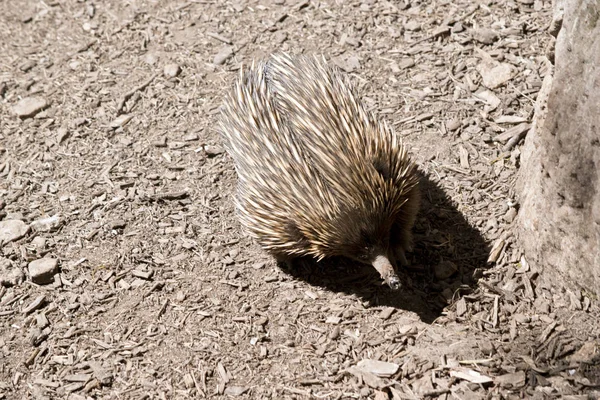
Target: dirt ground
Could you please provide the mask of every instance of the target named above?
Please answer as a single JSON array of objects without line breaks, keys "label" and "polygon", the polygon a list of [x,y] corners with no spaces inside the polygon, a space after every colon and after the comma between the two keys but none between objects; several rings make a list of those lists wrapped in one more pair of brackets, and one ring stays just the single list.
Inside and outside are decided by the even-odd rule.
[{"label": "dirt ground", "polygon": [[[155,399],[216,398],[277,399],[363,399],[595,398],[600,382],[598,300],[587,293],[553,289],[526,263],[510,230],[519,206],[513,187],[519,165],[519,141],[531,126],[535,99],[548,68],[545,58],[552,7],[549,0],[363,1],[141,1],[0,1],[0,277],[0,399]],[[409,145],[423,175],[423,205],[415,227],[416,246],[406,276],[410,287],[398,294],[382,286],[375,271],[344,260],[333,260],[292,271],[283,270],[242,232],[234,214],[232,198],[236,179],[232,164],[213,128],[221,102],[242,64],[277,51],[321,54],[353,76],[367,105],[391,122]]]}]

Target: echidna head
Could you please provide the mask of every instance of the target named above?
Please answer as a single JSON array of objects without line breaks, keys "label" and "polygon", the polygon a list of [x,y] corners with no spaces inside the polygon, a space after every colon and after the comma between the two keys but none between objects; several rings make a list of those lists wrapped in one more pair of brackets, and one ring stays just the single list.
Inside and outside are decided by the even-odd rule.
[{"label": "echidna head", "polygon": [[378,271],[389,287],[395,290],[400,289],[400,281],[393,266],[394,258],[393,250],[390,245],[391,224],[389,218],[374,218],[366,215],[350,226],[345,222],[344,236],[340,242],[346,243],[343,255],[358,262],[372,266]]}]

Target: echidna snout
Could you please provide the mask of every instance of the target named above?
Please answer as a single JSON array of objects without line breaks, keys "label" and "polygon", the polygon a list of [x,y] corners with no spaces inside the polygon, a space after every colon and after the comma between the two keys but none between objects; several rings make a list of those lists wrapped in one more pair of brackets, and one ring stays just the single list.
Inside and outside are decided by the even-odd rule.
[{"label": "echidna snout", "polygon": [[377,254],[371,262],[373,266],[379,273],[388,286],[393,290],[398,290],[401,286],[400,280],[388,256],[381,254]]}]

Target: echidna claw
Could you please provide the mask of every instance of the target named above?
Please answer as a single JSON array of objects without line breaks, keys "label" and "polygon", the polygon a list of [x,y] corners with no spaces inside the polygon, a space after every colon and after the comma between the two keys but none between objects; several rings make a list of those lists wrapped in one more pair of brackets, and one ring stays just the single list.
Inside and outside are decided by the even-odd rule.
[{"label": "echidna claw", "polygon": [[399,290],[401,287],[401,283],[399,278],[395,275],[388,277],[387,282],[388,286],[393,290]]}]

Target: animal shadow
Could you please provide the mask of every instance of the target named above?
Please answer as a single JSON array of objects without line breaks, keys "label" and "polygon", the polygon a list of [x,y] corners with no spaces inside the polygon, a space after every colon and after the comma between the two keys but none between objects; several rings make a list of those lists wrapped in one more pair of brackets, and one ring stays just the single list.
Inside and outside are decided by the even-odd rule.
[{"label": "animal shadow", "polygon": [[481,270],[487,267],[486,262],[489,252],[489,247],[478,231],[470,225],[456,208],[441,187],[424,174],[420,173],[422,198],[420,210],[413,230],[414,238],[414,251],[406,255],[410,262],[410,267],[398,269],[399,275],[404,282],[402,289],[394,291],[385,286],[375,269],[342,257],[326,259],[320,262],[310,258],[302,258],[293,263],[292,267],[282,264],[278,264],[283,271],[295,278],[331,291],[357,295],[373,306],[386,306],[403,309],[417,313],[423,322],[430,323],[440,316],[442,311],[451,301],[471,292],[475,286]]}]

